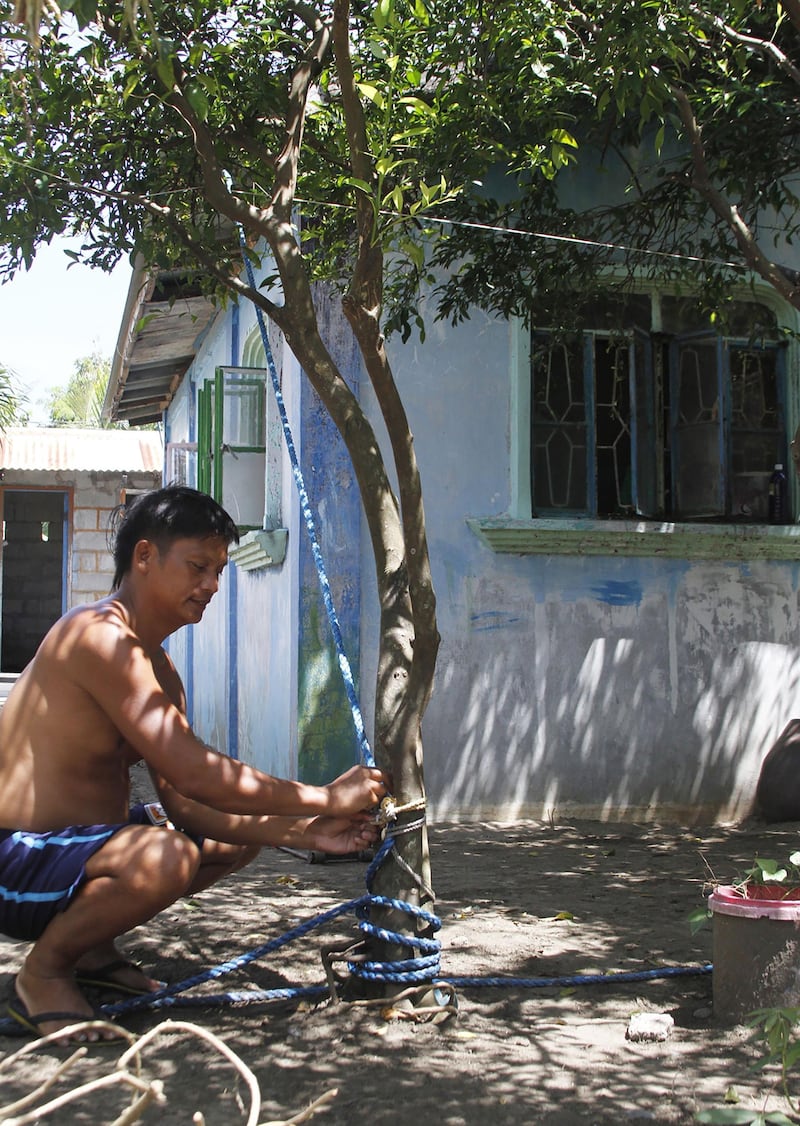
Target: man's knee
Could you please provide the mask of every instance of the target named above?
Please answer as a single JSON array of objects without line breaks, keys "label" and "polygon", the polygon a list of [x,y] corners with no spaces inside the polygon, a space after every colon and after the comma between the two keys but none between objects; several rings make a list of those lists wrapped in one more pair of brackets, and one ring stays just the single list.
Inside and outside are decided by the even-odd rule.
[{"label": "man's knee", "polygon": [[123,881],[136,898],[153,893],[157,899],[172,893],[176,899],[193,880],[200,865],[200,848],[189,838],[173,829],[150,827],[131,827],[121,831],[91,859],[86,869],[88,879],[110,876]]}]

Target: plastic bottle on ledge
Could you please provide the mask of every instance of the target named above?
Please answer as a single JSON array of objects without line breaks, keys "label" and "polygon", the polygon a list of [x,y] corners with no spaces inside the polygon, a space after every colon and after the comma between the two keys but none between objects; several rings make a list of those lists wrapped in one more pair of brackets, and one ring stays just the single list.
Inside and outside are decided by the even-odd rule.
[{"label": "plastic bottle on ledge", "polygon": [[770,524],[783,524],[787,523],[788,503],[788,481],[782,463],[776,463],[769,484],[768,507],[768,520]]}]

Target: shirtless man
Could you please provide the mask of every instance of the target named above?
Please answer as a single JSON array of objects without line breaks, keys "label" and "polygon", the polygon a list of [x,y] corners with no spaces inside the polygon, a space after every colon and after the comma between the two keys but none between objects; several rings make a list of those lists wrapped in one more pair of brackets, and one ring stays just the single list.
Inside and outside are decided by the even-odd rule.
[{"label": "shirtless man", "polygon": [[[219,753],[196,738],[186,718],[183,686],[162,642],[183,625],[199,622],[216,589],[237,529],[226,512],[207,495],[176,485],[139,497],[123,515],[116,534],[114,591],[107,597],[69,612],[51,628],[0,712],[0,827],[0,911],[0,932],[33,943],[15,981],[7,1013],[30,1030],[44,1035],[95,1015],[79,984],[103,981],[131,993],[157,989],[159,985],[121,957],[114,940],[185,895],[193,894],[249,862],[265,844],[347,853],[369,846],[377,835],[366,811],[386,794],[385,778],[379,770],[356,766],[324,787],[275,778]],[[152,825],[142,813],[129,814],[129,766],[145,761],[171,825]]]}]

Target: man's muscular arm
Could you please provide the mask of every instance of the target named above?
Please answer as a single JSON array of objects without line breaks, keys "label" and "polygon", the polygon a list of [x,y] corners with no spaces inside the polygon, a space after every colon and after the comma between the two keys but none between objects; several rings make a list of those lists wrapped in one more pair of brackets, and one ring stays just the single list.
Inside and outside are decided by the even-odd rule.
[{"label": "man's muscular arm", "polygon": [[376,804],[385,794],[385,778],[379,770],[356,766],[326,786],[311,786],[299,782],[276,778],[230,758],[205,745],[193,733],[186,718],[160,683],[150,657],[123,617],[108,606],[87,621],[71,648],[72,674],[106,714],[125,742],[181,796],[224,813],[308,817],[318,815],[349,817]]},{"label": "man's muscular arm", "polygon": [[159,797],[170,819],[178,827],[214,840],[234,844],[314,849],[339,854],[345,854],[367,848],[375,842],[378,836],[377,826],[365,813],[347,818],[323,817],[251,816],[225,813],[186,799],[163,779],[151,771],[151,775]]}]

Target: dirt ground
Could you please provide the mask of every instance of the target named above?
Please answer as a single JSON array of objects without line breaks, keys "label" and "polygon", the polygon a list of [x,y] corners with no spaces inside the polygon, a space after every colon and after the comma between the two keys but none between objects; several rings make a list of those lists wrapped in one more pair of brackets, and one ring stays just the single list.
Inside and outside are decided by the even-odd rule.
[{"label": "dirt ground", "polygon": [[[540,988],[460,988],[458,1017],[441,1024],[386,1020],[379,1008],[305,1001],[173,1008],[129,1014],[121,1022],[138,1036],[166,1019],[191,1022],[220,1036],[256,1075],[263,1103],[258,1122],[284,1121],[333,1088],[339,1092],[315,1121],[333,1126],[362,1122],[448,1126],[547,1124],[691,1123],[698,1111],[722,1105],[732,1087],[742,1106],[787,1110],[775,1069],[754,1071],[759,1052],[746,1028],[714,1025],[711,974],[648,981]],[[554,977],[704,964],[711,960],[711,930],[692,935],[687,921],[712,877],[726,883],[742,871],[755,854],[784,858],[796,847],[797,827],[789,825],[705,829],[559,821],[546,823],[435,825],[431,831],[433,873],[440,918],[444,976]],[[262,945],[298,923],[365,891],[363,862],[316,864],[271,849],[238,877],[164,913],[123,940],[125,952],[173,983]],[[209,1126],[228,1126],[247,1121],[248,1089],[227,1060],[200,1039],[172,1029],[143,1054],[143,1078],[164,1081],[167,1107],[147,1109],[142,1122],[190,1123],[198,1110]],[[354,936],[353,916],[348,916],[191,994],[322,982],[321,946]],[[71,1050],[48,1046],[0,1071],[0,1098],[5,1105],[42,1081]],[[47,1122],[109,1124],[131,1099],[117,1090],[101,1090],[46,1118]],[[46,1098],[112,1072],[121,1047],[94,1044]],[[644,1010],[672,1015],[673,1033],[665,1042],[633,1042],[625,1037],[631,1015]],[[0,990],[9,986],[24,947],[0,939]],[[26,1041],[5,1035],[0,1038],[0,1064]]]}]

